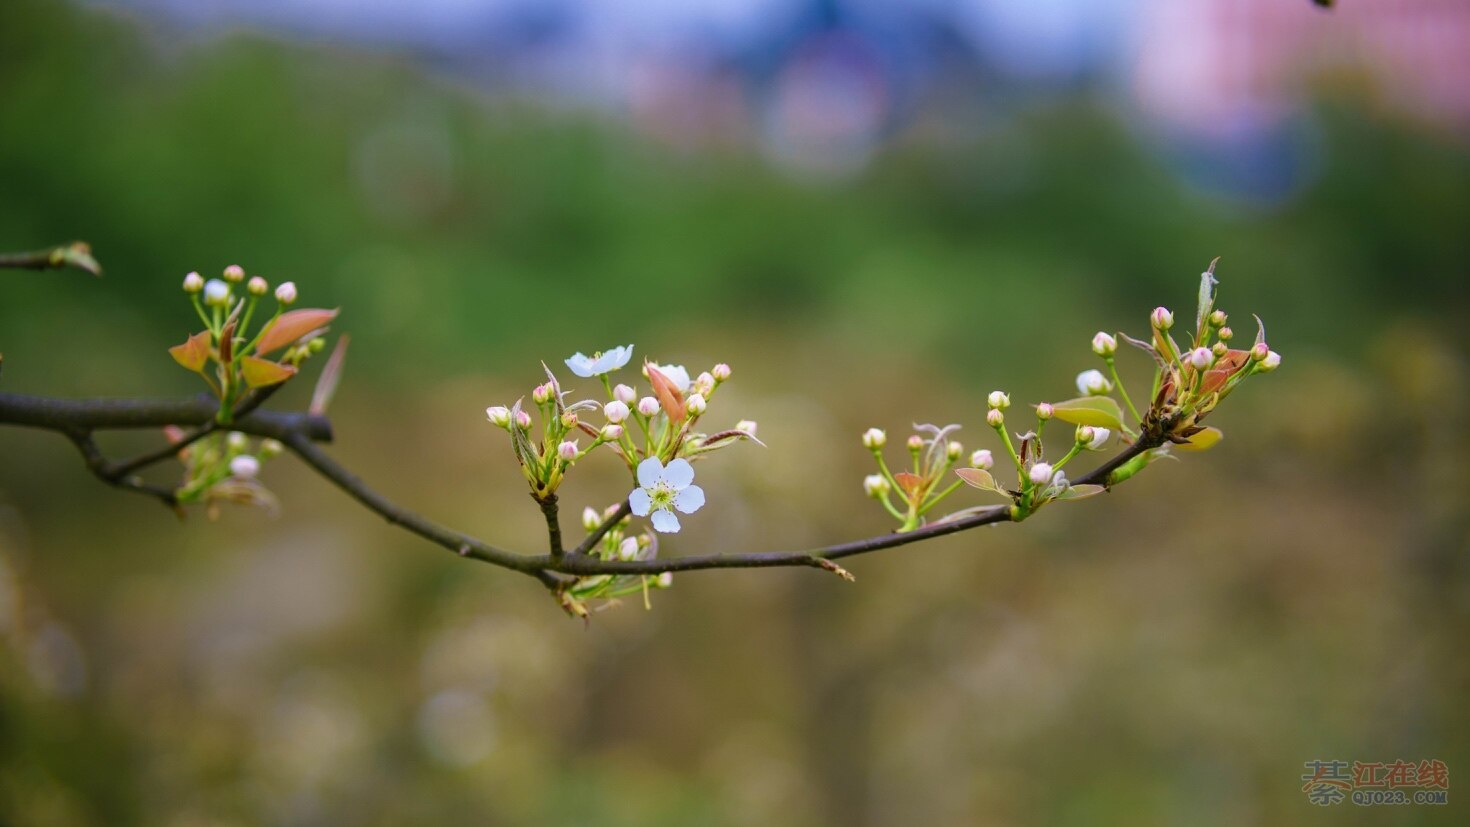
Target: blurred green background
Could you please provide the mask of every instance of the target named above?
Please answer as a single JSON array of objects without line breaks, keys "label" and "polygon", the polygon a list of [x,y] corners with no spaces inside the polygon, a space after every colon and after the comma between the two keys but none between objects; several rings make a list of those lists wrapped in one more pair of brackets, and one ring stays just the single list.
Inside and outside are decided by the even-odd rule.
[{"label": "blurred green background", "polygon": [[[229,511],[214,524],[99,485],[55,435],[0,428],[0,823],[20,825],[699,825],[1463,823],[1459,774],[1470,765],[1470,691],[1465,328],[1470,172],[1465,132],[1395,113],[1350,75],[1319,84],[1288,144],[1301,178],[1286,193],[1258,199],[1191,184],[1176,150],[1091,84],[1051,92],[973,130],[944,132],[942,112],[888,136],[869,164],[840,178],[794,175],[745,141],[674,148],[619,116],[484,92],[405,53],[246,31],[191,41],[141,19],[41,0],[0,3],[0,249],[22,250],[79,238],[91,241],[107,275],[11,272],[0,278],[4,390],[53,395],[178,395],[198,390],[164,351],[194,329],[179,279],[232,264],[299,285],[305,305],[339,306],[352,347],[333,413],[336,456],[404,504],[502,545],[537,550],[545,543],[504,439],[482,412],[528,393],[546,362],[632,340],[641,354],[702,369],[727,360],[736,374],[711,411],[721,424],[754,417],[769,448],[738,447],[699,467],[709,502],[664,554],[802,547],[883,532],[890,526],[861,492],[863,428],[960,421],[967,449],[990,445],[983,396],[998,386],[1025,402],[1067,397],[1095,329],[1141,331],[1156,303],[1190,314],[1199,270],[1220,255],[1221,301],[1240,332],[1260,313],[1284,367],[1238,392],[1212,419],[1228,436],[1216,451],[1160,465],[1109,496],[1048,510],[1036,519],[853,560],[856,585],[806,570],[682,574],[646,613],[637,600],[574,623],[531,580],[461,560],[388,526],[288,459],[266,468],[284,514]],[[1300,791],[1304,760],[1445,760],[1452,779],[1448,807],[1314,808]],[[610,459],[575,475],[562,495],[570,514],[615,501],[627,486]],[[307,382],[278,396],[280,407],[305,405]],[[135,434],[106,443],[118,453],[147,442]]]}]

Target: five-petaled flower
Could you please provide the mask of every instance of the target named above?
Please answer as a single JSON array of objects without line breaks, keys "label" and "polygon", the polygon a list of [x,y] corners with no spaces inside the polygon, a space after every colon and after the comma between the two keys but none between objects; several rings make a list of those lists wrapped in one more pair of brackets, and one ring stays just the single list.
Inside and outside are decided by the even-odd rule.
[{"label": "five-petaled flower", "polygon": [[575,375],[585,378],[606,374],[625,366],[632,358],[634,346],[630,344],[626,346],[618,346],[604,352],[595,353],[591,358],[580,352],[565,360],[565,364]]},{"label": "five-petaled flower", "polygon": [[637,466],[637,487],[628,495],[628,502],[634,515],[649,516],[655,530],[665,533],[674,533],[680,531],[680,523],[674,509],[687,514],[697,511],[705,503],[705,494],[699,486],[693,485],[694,471],[691,464],[685,459],[674,459],[665,467],[657,457],[648,457]]}]

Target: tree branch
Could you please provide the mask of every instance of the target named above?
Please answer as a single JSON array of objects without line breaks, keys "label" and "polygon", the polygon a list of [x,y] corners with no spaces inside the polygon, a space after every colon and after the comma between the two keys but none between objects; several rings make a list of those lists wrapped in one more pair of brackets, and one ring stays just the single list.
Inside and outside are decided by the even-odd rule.
[{"label": "tree branch", "polygon": [[[256,411],[237,418],[230,428],[254,435],[278,439],[311,468],[371,511],[399,527],[465,557],[531,575],[557,594],[569,580],[563,576],[642,575],[713,569],[805,566],[846,574],[831,561],[906,545],[1013,519],[1010,505],[996,505],[953,520],[933,523],[908,532],[894,533],[805,550],[704,555],[634,561],[606,560],[587,553],[630,512],[626,500],[572,551],[563,551],[555,497],[539,501],[548,523],[550,554],[522,556],[434,522],[391,501],[331,458],[317,443],[331,441],[331,426],[324,416]],[[89,469],[109,484],[151,495],[172,506],[176,504],[172,492],[146,484],[117,470],[141,467],[177,453],[179,445],[115,465],[107,463],[92,439],[94,429],[133,429],[185,424],[209,429],[216,411],[212,397],[173,401],[113,399],[62,400],[0,392],[0,423],[48,429],[64,434],[79,448]],[[1163,431],[1149,432],[1103,465],[1075,480],[1074,484],[1105,484],[1111,472],[1131,459],[1163,443]]]},{"label": "tree branch", "polygon": [[0,268],[44,270],[70,267],[82,270],[100,277],[102,273],[101,267],[92,255],[90,247],[84,242],[78,241],[68,245],[21,253],[0,253]]}]

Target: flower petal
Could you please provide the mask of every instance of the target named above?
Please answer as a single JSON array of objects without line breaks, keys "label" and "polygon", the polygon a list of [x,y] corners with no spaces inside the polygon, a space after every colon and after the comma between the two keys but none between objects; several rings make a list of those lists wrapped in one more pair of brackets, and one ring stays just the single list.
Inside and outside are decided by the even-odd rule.
[{"label": "flower petal", "polygon": [[680,529],[680,524],[676,515],[671,511],[665,509],[661,509],[653,512],[651,519],[652,524],[655,530],[664,533],[677,533]]},{"label": "flower petal", "polygon": [[563,361],[575,375],[584,378],[588,378],[594,375],[592,371],[592,360],[581,352],[577,352],[571,357]]},{"label": "flower petal", "polygon": [[661,481],[676,491],[684,489],[692,483],[694,478],[694,470],[687,460],[680,458],[672,460],[662,471]]},{"label": "flower petal", "polygon": [[684,513],[693,513],[699,510],[705,503],[705,496],[702,488],[696,485],[691,485],[676,494],[673,503],[677,510]]},{"label": "flower petal", "polygon": [[637,468],[637,478],[639,485],[645,488],[651,488],[656,485],[664,471],[664,467],[657,457],[649,457],[640,462]]},{"label": "flower petal", "polygon": [[651,497],[643,488],[636,488],[628,496],[628,500],[632,513],[638,516],[647,516],[650,510],[651,504]]}]

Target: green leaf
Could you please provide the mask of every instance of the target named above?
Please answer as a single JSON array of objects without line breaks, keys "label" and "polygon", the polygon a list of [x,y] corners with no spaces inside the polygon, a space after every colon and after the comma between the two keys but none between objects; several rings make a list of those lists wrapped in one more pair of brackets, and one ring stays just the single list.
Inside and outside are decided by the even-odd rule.
[{"label": "green leaf", "polygon": [[1091,396],[1078,398],[1052,404],[1054,417],[1075,425],[1087,425],[1095,427],[1103,427],[1119,431],[1123,430],[1123,413],[1117,402],[1110,397],[1102,396]]},{"label": "green leaf", "polygon": [[956,475],[967,484],[973,487],[998,493],[1009,497],[1009,493],[998,484],[992,474],[987,470],[967,467],[955,469]]},{"label": "green leaf", "polygon": [[1208,450],[1220,442],[1223,438],[1223,433],[1216,427],[1206,427],[1195,434],[1184,443],[1179,443],[1177,447],[1181,450],[1198,452]]},{"label": "green leaf", "polygon": [[240,360],[241,375],[248,386],[252,388],[266,387],[284,382],[296,374],[297,369],[293,367],[252,356],[242,356]]},{"label": "green leaf", "polygon": [[1092,484],[1070,486],[1059,494],[1055,499],[1062,500],[1074,500],[1083,499],[1103,493],[1107,490],[1105,486]]}]

